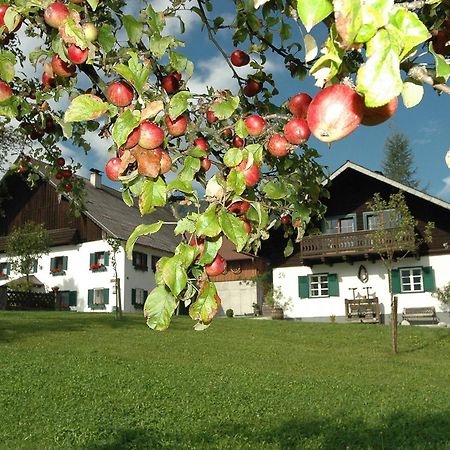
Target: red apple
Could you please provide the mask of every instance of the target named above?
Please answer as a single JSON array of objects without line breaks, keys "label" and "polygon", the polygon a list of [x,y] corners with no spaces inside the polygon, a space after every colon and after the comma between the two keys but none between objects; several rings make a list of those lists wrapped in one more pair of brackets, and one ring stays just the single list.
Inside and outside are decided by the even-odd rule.
[{"label": "red apple", "polygon": [[432,40],[432,46],[434,51],[444,56],[450,55],[450,30],[445,29],[441,29],[434,33]]},{"label": "red apple", "polygon": [[190,243],[190,245],[194,247],[197,246],[199,249],[199,254],[197,255],[196,259],[200,259],[201,255],[202,256],[204,249],[204,240],[199,238],[195,238],[197,239],[193,239]]},{"label": "red apple", "polygon": [[44,19],[46,23],[50,26],[54,28],[58,28],[65,23],[69,16],[69,11],[67,7],[63,3],[59,2],[55,2],[46,7],[44,14]]},{"label": "red apple", "polygon": [[107,91],[107,97],[110,102],[117,106],[122,107],[128,106],[132,101],[134,97],[134,92],[132,87],[127,83],[123,81],[114,81],[108,86]]},{"label": "red apple", "polygon": [[288,108],[291,113],[297,117],[302,118],[306,120],[308,107],[312,100],[311,96],[306,93],[300,93],[290,98]]},{"label": "red apple", "polygon": [[308,108],[307,119],[308,125],[311,131],[316,138],[323,142],[332,142],[343,138],[355,130],[361,122],[364,112],[364,99],[359,95],[350,87],[346,85],[336,84],[325,88],[315,96]]},{"label": "red apple", "polygon": [[283,157],[287,155],[292,147],[284,136],[280,134],[276,133],[271,136],[268,142],[267,147],[268,152],[274,156],[279,157]]},{"label": "red apple", "polygon": [[283,216],[282,216],[280,220],[282,224],[286,225],[290,223],[291,221],[291,219],[289,215],[285,215]]},{"label": "red apple", "polygon": [[13,93],[11,87],[6,83],[2,81],[0,81],[0,102],[4,101],[12,97]]},{"label": "red apple", "polygon": [[218,121],[218,119],[213,110],[208,110],[206,115],[207,121],[208,123],[212,124]]},{"label": "red apple", "polygon": [[55,78],[50,75],[46,72],[44,72],[41,79],[43,88],[45,90],[51,89],[51,88],[55,87],[56,83],[56,82]]},{"label": "red apple", "polygon": [[364,109],[364,114],[361,123],[367,126],[372,126],[380,124],[384,122],[390,118],[397,111],[398,103],[398,98],[394,97],[391,101],[384,105],[377,107],[372,108],[365,106]]},{"label": "red apple", "polygon": [[122,162],[120,158],[116,157],[113,157],[106,163],[105,168],[105,172],[108,178],[112,181],[118,181],[118,179],[120,175],[120,167]]},{"label": "red apple", "polygon": [[249,135],[254,136],[259,136],[265,129],[267,124],[265,120],[260,116],[258,115],[252,114],[245,119],[245,124],[248,131]]},{"label": "red apple", "polygon": [[69,63],[62,60],[59,56],[60,55],[54,55],[52,58],[51,63],[52,69],[54,74],[63,77],[69,77],[75,74],[76,69],[75,65]]},{"label": "red apple", "polygon": [[140,137],[140,128],[139,126],[135,128],[134,128],[128,136],[127,141],[121,146],[125,149],[129,149],[133,147],[138,144]]},{"label": "red apple", "polygon": [[9,7],[10,9],[10,5],[1,4],[0,7],[0,28],[5,27],[3,31],[6,33],[14,32],[18,30],[20,27],[22,23],[22,18],[19,14],[15,17],[13,29],[10,31],[6,26],[4,21],[4,17]]},{"label": "red apple", "polygon": [[172,160],[170,156],[167,151],[163,151],[161,152],[160,169],[160,173],[163,174],[167,173],[171,169],[172,165]]},{"label": "red apple", "polygon": [[63,175],[61,171],[59,171],[55,174],[55,178],[58,180],[61,180],[63,177]]},{"label": "red apple", "polygon": [[58,157],[56,161],[57,165],[61,167],[65,165],[65,159],[62,157]]},{"label": "red apple", "polygon": [[182,77],[182,74],[180,72],[176,71],[172,71],[169,75],[173,76],[174,77],[179,81],[181,81]]},{"label": "red apple", "polygon": [[246,65],[250,62],[250,58],[248,54],[241,50],[235,50],[231,55],[230,59],[232,64],[237,67],[241,67]]},{"label": "red apple", "polygon": [[63,187],[64,191],[67,193],[71,192],[73,188],[73,185],[70,183],[65,183]]},{"label": "red apple", "polygon": [[222,256],[218,254],[212,262],[213,263],[207,264],[205,266],[205,270],[208,276],[216,276],[222,274],[225,270],[227,265],[225,260]]},{"label": "red apple", "polygon": [[210,168],[212,163],[211,164],[211,160],[208,160],[210,159],[206,157],[201,159],[201,169],[203,172],[207,172]]},{"label": "red apple", "polygon": [[73,44],[71,44],[68,48],[67,53],[69,60],[74,64],[81,64],[85,62],[87,60],[89,51],[87,50],[89,49],[84,49],[84,50],[77,46]]},{"label": "red apple", "polygon": [[143,121],[140,126],[140,137],[138,143],[141,147],[148,149],[154,149],[162,145],[165,137],[163,129],[153,123],[148,121]]},{"label": "red apple", "polygon": [[260,178],[260,171],[259,167],[255,164],[252,164],[251,166],[247,168],[247,164],[248,162],[247,160],[243,160],[236,168],[236,169],[244,174],[245,182],[245,183],[247,187],[251,187],[257,184]]},{"label": "red apple", "polygon": [[284,129],[284,134],[289,143],[296,145],[300,145],[305,143],[309,139],[311,132],[309,128],[307,120],[300,118],[293,118],[285,124]]},{"label": "red apple", "polygon": [[262,89],[262,83],[258,82],[257,81],[252,79],[248,79],[245,86],[243,90],[244,95],[248,97],[252,97],[257,95]]},{"label": "red apple", "polygon": [[187,128],[188,122],[187,116],[185,115],[180,115],[176,119],[172,120],[169,115],[165,117],[165,121],[169,134],[175,137],[177,137],[185,134]]},{"label": "red apple", "polygon": [[98,31],[96,26],[91,22],[87,22],[82,25],[82,28],[87,41],[92,42],[93,42],[97,39],[98,35]]},{"label": "red apple", "polygon": [[239,216],[243,215],[248,211],[250,207],[250,203],[246,201],[238,201],[233,203],[227,207],[227,210]]},{"label": "red apple", "polygon": [[239,148],[244,147],[245,145],[245,139],[242,138],[236,135],[233,139],[233,141],[232,142],[234,147]]},{"label": "red apple", "polygon": [[242,223],[243,221],[245,228],[245,232],[246,230],[247,234],[250,234],[251,232],[251,228],[252,230],[251,224],[246,220],[242,218],[241,217]]},{"label": "red apple", "polygon": [[172,94],[178,91],[180,84],[178,79],[173,75],[167,75],[162,78],[161,84],[163,88],[168,94]]},{"label": "red apple", "polygon": [[225,138],[229,138],[232,137],[233,133],[233,131],[230,127],[226,127],[228,128],[223,129],[222,134]]},{"label": "red apple", "polygon": [[206,153],[208,152],[209,147],[208,143],[203,137],[199,137],[194,140],[193,143],[195,147],[199,147],[201,149]]}]

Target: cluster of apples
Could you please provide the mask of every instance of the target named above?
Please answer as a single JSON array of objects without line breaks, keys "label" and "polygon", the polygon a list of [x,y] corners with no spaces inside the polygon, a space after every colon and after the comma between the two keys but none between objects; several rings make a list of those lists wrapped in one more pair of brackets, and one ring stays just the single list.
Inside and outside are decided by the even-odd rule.
[{"label": "cluster of apples", "polygon": [[66,160],[62,157],[58,157],[55,161],[55,166],[53,170],[55,178],[61,182],[63,190],[68,193],[72,191],[73,187],[71,180],[73,176],[73,172],[70,166],[66,166]]},{"label": "cluster of apples", "polygon": [[[253,97],[257,95],[261,91],[263,87],[263,83],[251,77],[248,77],[245,84],[243,88],[243,92],[245,96],[249,97]],[[241,50],[237,49],[231,53],[230,58],[231,63],[236,67],[242,67],[248,65],[250,61],[249,55],[245,52]]]}]

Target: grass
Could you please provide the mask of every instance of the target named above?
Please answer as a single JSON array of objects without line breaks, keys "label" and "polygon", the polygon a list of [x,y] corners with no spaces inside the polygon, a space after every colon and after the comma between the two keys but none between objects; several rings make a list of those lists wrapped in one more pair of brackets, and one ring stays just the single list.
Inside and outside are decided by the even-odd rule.
[{"label": "grass", "polygon": [[286,449],[450,449],[450,329],[401,327],[399,337],[399,355],[390,355],[388,327],[365,325],[315,324],[286,321],[260,321],[249,319],[217,319],[206,332],[192,332],[192,322],[186,318],[175,318],[168,332],[158,333],[149,330],[139,316],[126,316],[123,322],[115,321],[111,315],[71,313],[0,312],[0,449],[7,449]]}]

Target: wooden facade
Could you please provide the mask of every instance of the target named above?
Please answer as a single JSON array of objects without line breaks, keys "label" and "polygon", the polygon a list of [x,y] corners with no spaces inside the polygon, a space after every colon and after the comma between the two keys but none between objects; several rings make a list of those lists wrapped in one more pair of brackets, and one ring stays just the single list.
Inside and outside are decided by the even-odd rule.
[{"label": "wooden facade", "polygon": [[212,277],[211,280],[219,282],[224,281],[230,281],[253,280],[259,275],[263,274],[267,269],[267,264],[263,258],[253,258],[249,257],[248,259],[231,260],[227,260],[227,268],[224,274]]}]

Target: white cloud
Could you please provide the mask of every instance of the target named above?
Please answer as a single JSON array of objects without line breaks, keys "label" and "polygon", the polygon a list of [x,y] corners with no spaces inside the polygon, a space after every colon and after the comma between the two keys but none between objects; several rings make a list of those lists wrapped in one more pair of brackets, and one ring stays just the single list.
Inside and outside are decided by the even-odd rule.
[{"label": "white cloud", "polygon": [[438,192],[437,196],[442,199],[446,201],[450,201],[450,176],[443,179],[444,187]]}]

